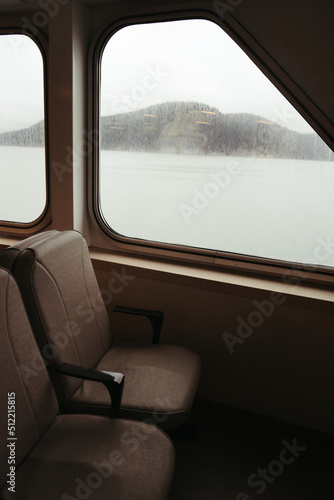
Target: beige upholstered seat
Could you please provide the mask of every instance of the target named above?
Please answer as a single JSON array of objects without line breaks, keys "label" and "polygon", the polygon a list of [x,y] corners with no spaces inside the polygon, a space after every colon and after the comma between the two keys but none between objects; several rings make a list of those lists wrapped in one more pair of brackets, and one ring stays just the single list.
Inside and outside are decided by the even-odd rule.
[{"label": "beige upholstered seat", "polygon": [[58,414],[58,404],[53,388],[30,327],[19,291],[14,279],[6,270],[0,268],[0,397],[2,410],[0,416],[0,500],[68,500],[82,498],[93,500],[149,500],[167,500],[174,467],[174,448],[169,438],[156,426],[131,420],[113,419],[105,416]]},{"label": "beige upholstered seat", "polygon": [[75,231],[50,231],[29,238],[11,247],[0,254],[0,264],[5,263],[15,276],[20,287],[33,329],[56,390],[62,411],[105,414],[109,411],[108,397],[103,386],[98,387],[92,382],[60,376],[56,368],[64,362],[95,369],[120,372],[126,376],[120,416],[153,422],[165,429],[176,427],[184,421],[189,414],[198,384],[200,369],[200,361],[198,355],[183,347],[157,344],[113,344],[112,334],[106,309],[99,290],[86,243],[81,234]]}]

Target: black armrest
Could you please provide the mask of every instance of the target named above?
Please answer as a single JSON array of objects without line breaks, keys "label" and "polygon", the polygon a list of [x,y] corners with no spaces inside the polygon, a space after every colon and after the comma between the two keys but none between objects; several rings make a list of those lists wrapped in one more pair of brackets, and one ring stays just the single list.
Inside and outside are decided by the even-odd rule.
[{"label": "black armrest", "polygon": [[153,310],[149,310],[134,308],[122,306],[115,306],[114,311],[124,313],[144,316],[148,318],[151,323],[153,330],[153,334],[152,343],[156,344],[160,342],[159,341],[164,316],[162,311]]},{"label": "black armrest", "polygon": [[101,370],[89,369],[79,366],[66,363],[61,363],[58,367],[58,371],[63,374],[74,377],[94,381],[103,383],[109,392],[111,399],[111,416],[114,417],[118,416],[120,407],[124,384],[124,375],[120,373],[103,371]]}]

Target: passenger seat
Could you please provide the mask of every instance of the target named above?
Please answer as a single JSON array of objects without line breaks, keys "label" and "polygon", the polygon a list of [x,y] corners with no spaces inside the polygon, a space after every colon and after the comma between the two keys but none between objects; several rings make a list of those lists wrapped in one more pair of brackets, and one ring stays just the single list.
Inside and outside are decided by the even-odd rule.
[{"label": "passenger seat", "polygon": [[163,316],[161,312],[132,309],[119,307],[115,309],[123,312],[148,316],[154,328],[153,343],[116,345],[113,341],[112,333],[107,313],[94,272],[86,242],[79,232],[70,230],[65,232],[49,231],[33,236],[1,252],[0,265],[5,265],[14,275],[19,285],[34,333],[47,366],[63,412],[78,413],[106,414],[110,411],[108,395],[102,385],[98,387],[91,381],[70,378],[60,372],[63,363],[103,370],[123,373],[126,381],[119,416],[127,418],[152,422],[166,430],[177,427],[185,421],[191,409],[198,385],[201,363],[198,355],[185,347],[159,344],[158,340]]},{"label": "passenger seat", "polygon": [[[68,500],[76,498],[88,498],[92,500],[167,500],[174,469],[174,447],[165,433],[155,426],[140,422],[89,415],[60,415],[57,400],[49,377],[30,327],[20,294],[14,279],[8,271],[0,268],[0,398],[2,410],[0,414],[0,500],[9,500],[13,498],[20,500]],[[101,374],[108,379],[109,374]],[[27,372],[32,375],[27,379]]]}]

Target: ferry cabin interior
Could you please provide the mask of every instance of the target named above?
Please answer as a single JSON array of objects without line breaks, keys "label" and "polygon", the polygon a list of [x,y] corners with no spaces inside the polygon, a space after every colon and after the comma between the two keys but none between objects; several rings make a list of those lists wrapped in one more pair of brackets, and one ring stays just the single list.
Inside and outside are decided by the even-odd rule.
[{"label": "ferry cabin interior", "polygon": [[[160,343],[186,348],[197,353],[201,360],[201,374],[193,407],[186,425],[169,432],[175,448],[175,469],[168,500],[245,500],[257,498],[276,500],[328,500],[333,498],[334,432],[333,364],[334,342],[334,235],[330,202],[333,185],[334,111],[333,86],[334,64],[334,4],[329,0],[196,0],[0,0],[0,38],[14,35],[11,47],[13,58],[27,46],[17,36],[29,37],[42,52],[43,68],[45,178],[45,205],[32,221],[23,219],[39,188],[29,187],[27,193],[16,189],[21,174],[14,177],[5,152],[5,134],[13,130],[0,123],[0,183],[5,187],[0,204],[0,249],[4,251],[31,236],[50,231],[77,231],[84,237],[116,342],[150,342],[152,326],[146,317],[116,313],[115,305],[164,312]],[[168,156],[181,156],[185,163],[196,155],[211,162],[218,150],[212,135],[202,129],[214,118],[224,120],[224,111],[210,97],[212,78],[198,67],[181,100],[174,97],[174,87],[168,89],[168,70],[136,52],[135,37],[115,46],[108,68],[110,81],[121,82],[120,67],[131,80],[131,86],[114,87],[119,105],[101,115],[103,77],[108,72],[102,61],[113,38],[131,28],[149,27],[156,36],[167,25],[191,20],[196,24],[186,29],[183,41],[195,30],[194,51],[201,63],[214,55],[214,65],[221,71],[220,47],[208,44],[203,22],[227,35],[233,43],[308,124],[327,156],[300,157],[294,153],[301,143],[292,143],[292,155],[285,157],[287,176],[275,195],[284,205],[278,216],[271,214],[275,203],[267,193],[267,205],[259,208],[269,216],[270,234],[274,234],[275,250],[270,254],[264,222],[255,218],[256,195],[250,199],[248,208],[232,229],[242,243],[235,251],[226,233],[220,246],[203,243],[196,225],[212,209],[218,198],[231,196],[214,170],[178,198],[168,177],[157,177],[170,192],[174,205],[166,205],[154,195],[155,183],[146,191],[155,203],[137,214],[142,220],[132,234],[126,231],[129,221],[138,219],[132,200],[150,178],[141,179],[134,167],[151,151],[134,144],[129,133],[126,147],[132,154],[125,183],[117,185],[119,174],[102,177],[98,170],[103,158],[103,116],[116,116],[117,126],[129,111],[134,116],[144,108],[147,120],[173,112],[149,99],[165,85],[172,101],[194,101],[192,85],[202,89],[201,108],[180,107],[173,117],[173,127],[196,121],[196,131],[182,136],[165,123],[159,136]],[[257,116],[257,126],[272,130],[277,124],[288,129],[291,107],[276,108],[276,116],[247,111],[248,116]],[[253,146],[238,145],[224,153],[231,159],[252,156],[252,164],[262,171],[270,155],[249,152]],[[183,231],[190,231],[192,237],[172,236],[175,228],[171,213],[183,206]],[[220,219],[233,220],[235,205],[214,219],[211,234],[228,231]],[[176,32],[172,28],[163,49],[171,48],[170,60],[182,53],[184,47],[173,39]],[[304,178],[291,187],[294,171],[291,162],[306,161]],[[5,117],[17,88],[15,81],[2,101]],[[251,70],[237,73],[237,83],[251,80]],[[114,498],[112,490],[109,496],[99,496],[102,490],[90,488],[91,498]],[[121,211],[120,225],[113,228],[113,209]],[[305,221],[314,227],[310,239],[301,227]],[[291,255],[280,255],[280,246],[293,248]],[[260,110],[267,96],[255,94]],[[15,205],[21,205],[23,216],[12,215]],[[34,70],[26,64],[21,82]],[[311,167],[318,170],[305,188]],[[1,77],[13,67],[9,64],[1,68]],[[294,142],[305,131],[293,130]],[[2,385],[3,398],[13,390]],[[112,191],[108,194],[103,189],[109,179]],[[202,120],[193,120],[196,111],[202,113]],[[155,52],[152,36],[146,44]],[[254,86],[245,100],[254,99]],[[186,150],[196,142],[199,151]],[[159,498],[168,498],[168,486]],[[223,94],[227,109],[230,95]],[[247,189],[248,176],[244,169],[244,183]],[[114,161],[122,164],[122,156],[115,156]],[[249,130],[253,127],[244,121],[242,126]],[[229,177],[234,182],[232,162]],[[324,196],[317,184],[326,187]],[[255,246],[248,246],[253,234]],[[322,216],[317,207],[323,202]],[[246,234],[243,248],[242,231]]]}]

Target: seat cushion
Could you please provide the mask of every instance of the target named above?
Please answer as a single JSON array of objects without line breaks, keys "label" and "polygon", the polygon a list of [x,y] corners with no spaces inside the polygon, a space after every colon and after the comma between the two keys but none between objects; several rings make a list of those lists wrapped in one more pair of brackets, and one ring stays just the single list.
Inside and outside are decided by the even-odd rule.
[{"label": "seat cushion", "polygon": [[[188,349],[178,346],[147,344],[125,344],[113,346],[102,358],[95,368],[102,370],[121,372],[125,375],[125,383],[120,416],[154,423],[164,429],[169,429],[180,425],[187,417],[190,411],[197,387],[200,373],[200,359],[198,355]],[[109,394],[102,385],[97,386],[86,380],[71,399],[72,411],[83,411],[83,407],[90,405],[90,411],[106,414],[109,410],[108,405]]]},{"label": "seat cushion", "polygon": [[[59,415],[16,472],[16,498],[23,500],[72,500],[80,498],[88,498],[92,500],[164,500],[168,497],[174,467],[174,448],[169,438],[159,428],[148,424],[119,419],[114,420],[107,417],[86,415]],[[1,499],[8,500],[13,496],[5,486],[0,493]]]}]

